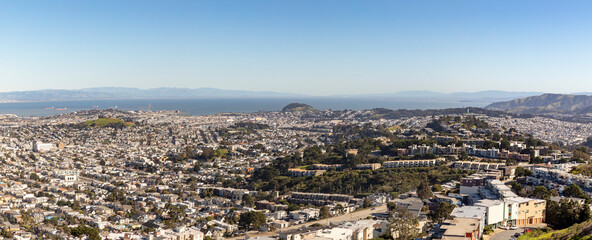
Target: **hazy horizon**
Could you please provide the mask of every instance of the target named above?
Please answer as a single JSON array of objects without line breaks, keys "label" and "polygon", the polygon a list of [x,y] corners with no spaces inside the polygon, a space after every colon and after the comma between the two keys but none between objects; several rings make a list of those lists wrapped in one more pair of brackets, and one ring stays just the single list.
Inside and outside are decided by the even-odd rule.
[{"label": "hazy horizon", "polygon": [[163,86],[150,88],[132,87],[101,86],[100,86],[95,87],[81,88],[41,89],[20,90],[12,91],[5,91],[0,89],[0,93],[24,92],[47,91],[88,91],[96,89],[132,89],[143,90],[170,89],[188,89],[192,90],[199,89],[207,89],[227,91],[240,91],[258,93],[256,92],[267,93],[281,93],[299,95],[303,97],[331,97],[354,96],[377,96],[393,94],[425,93],[427,94],[431,93],[438,94],[466,94],[486,92],[514,93],[553,94],[591,94],[592,92],[551,92],[529,91],[517,91],[493,89],[487,89],[476,91],[458,91],[448,92],[432,90],[425,90],[417,89],[386,92],[363,93],[357,94],[309,94],[293,92],[282,92],[270,90],[268,91],[252,90],[223,88],[201,87],[190,88],[178,87],[167,87]]}]

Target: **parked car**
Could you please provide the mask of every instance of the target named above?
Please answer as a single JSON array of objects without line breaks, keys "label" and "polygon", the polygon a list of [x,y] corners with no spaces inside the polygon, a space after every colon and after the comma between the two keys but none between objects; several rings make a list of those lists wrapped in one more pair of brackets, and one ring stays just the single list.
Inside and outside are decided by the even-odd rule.
[{"label": "parked car", "polygon": [[514,237],[518,238],[521,234],[520,233],[516,233],[515,232]]},{"label": "parked car", "polygon": [[518,228],[518,227],[514,225],[510,227],[510,230],[517,230]]}]

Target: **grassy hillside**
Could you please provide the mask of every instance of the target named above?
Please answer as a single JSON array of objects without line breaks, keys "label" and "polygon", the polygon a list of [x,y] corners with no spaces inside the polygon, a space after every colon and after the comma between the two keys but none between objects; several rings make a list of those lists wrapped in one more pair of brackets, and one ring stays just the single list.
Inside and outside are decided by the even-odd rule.
[{"label": "grassy hillside", "polygon": [[104,127],[120,125],[127,126],[134,126],[134,123],[128,122],[124,122],[123,120],[114,118],[98,118],[100,119],[86,121],[82,124],[88,127]]},{"label": "grassy hillside", "polygon": [[592,164],[585,164],[578,166],[573,169],[572,169],[570,173],[575,174],[581,174],[587,176],[592,176]]},{"label": "grassy hillside", "polygon": [[517,99],[504,102],[498,102],[490,104],[486,108],[490,109],[507,111],[513,113],[526,113],[530,114],[547,113],[585,113],[591,109],[592,103],[592,96],[582,95],[549,94],[543,94],[543,95]]},{"label": "grassy hillside", "polygon": [[518,240],[592,240],[592,220],[591,220],[578,224],[576,224],[568,228],[560,230],[553,231],[535,230],[518,238]]}]

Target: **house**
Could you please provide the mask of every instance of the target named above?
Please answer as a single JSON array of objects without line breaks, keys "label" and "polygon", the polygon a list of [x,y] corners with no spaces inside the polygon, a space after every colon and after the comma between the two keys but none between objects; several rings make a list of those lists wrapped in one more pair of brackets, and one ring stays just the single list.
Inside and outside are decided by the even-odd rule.
[{"label": "house", "polygon": [[485,207],[477,206],[465,206],[457,208],[456,208],[452,211],[450,215],[455,218],[460,218],[475,219],[479,220],[477,229],[479,234],[476,238],[480,238],[482,232],[485,225],[486,213],[486,209]]},{"label": "house", "polygon": [[269,224],[274,228],[276,229],[280,229],[285,228],[289,226],[289,222],[282,220],[276,220]]},{"label": "house", "polygon": [[324,239],[333,240],[351,240],[353,235],[353,230],[349,229],[337,227],[335,228],[330,228],[321,230],[316,233],[316,237],[319,237]]},{"label": "house", "polygon": [[326,229],[326,227],[310,227],[308,228],[304,228],[285,231],[281,231],[279,234],[279,239],[284,240],[297,240],[314,238],[316,235],[317,231],[319,231],[323,229]]},{"label": "house", "polygon": [[420,214],[423,207],[424,203],[422,200],[417,197],[405,197],[407,198],[398,199],[395,201],[398,206],[401,206],[405,208],[411,212],[415,217],[419,217]]},{"label": "house", "polygon": [[379,237],[375,236],[374,233],[375,228],[380,227],[380,223],[374,220],[358,220],[360,221],[352,222],[348,222],[341,225],[339,227],[344,229],[348,229],[352,231],[352,240],[367,240]]},{"label": "house", "polygon": [[445,231],[441,239],[444,240],[476,240],[480,239],[481,234],[480,229],[481,228],[479,220],[474,218],[463,218],[459,217],[452,220],[446,220],[440,228]]},{"label": "house", "polygon": [[290,212],[290,218],[295,220],[298,221],[305,222],[312,219],[317,219],[319,216],[320,212],[318,209],[308,208],[310,209],[305,209],[297,211],[294,211]]}]

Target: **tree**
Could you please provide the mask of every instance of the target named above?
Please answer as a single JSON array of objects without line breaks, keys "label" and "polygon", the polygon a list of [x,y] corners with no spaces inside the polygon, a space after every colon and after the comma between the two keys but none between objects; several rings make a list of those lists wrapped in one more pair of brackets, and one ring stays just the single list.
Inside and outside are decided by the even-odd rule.
[{"label": "tree", "polygon": [[167,220],[173,221],[171,222],[176,223],[182,220],[186,215],[185,211],[187,207],[183,205],[179,206],[174,205],[169,203],[168,202],[165,206],[165,209],[168,210],[169,219]]},{"label": "tree", "polygon": [[8,230],[4,230],[4,228],[0,234],[2,236],[9,239],[13,238],[13,236],[14,236],[12,232]]},{"label": "tree", "polygon": [[422,181],[418,187],[417,189],[417,193],[420,199],[428,199],[432,197],[433,195],[431,190],[427,182],[426,181]]},{"label": "tree", "polygon": [[506,165],[509,166],[513,166],[518,165],[518,162],[516,160],[512,159],[507,159],[506,161]]},{"label": "tree", "polygon": [[417,217],[404,207],[396,205],[389,215],[389,227],[390,233],[394,240],[405,240],[412,239],[417,237],[419,232],[417,228],[417,225],[419,221]]},{"label": "tree", "polygon": [[532,193],[534,198],[542,199],[546,199],[550,198],[551,194],[546,187],[542,186],[535,186]]},{"label": "tree", "polygon": [[371,201],[369,198],[365,198],[363,202],[363,208],[366,208],[370,207],[372,202]]},{"label": "tree", "polygon": [[459,159],[463,161],[469,160],[469,156],[467,152],[466,151],[462,151],[460,154]]},{"label": "tree", "polygon": [[340,214],[344,214],[345,213],[345,209],[343,205],[339,204],[337,204],[335,208],[335,210],[339,212]]},{"label": "tree", "polygon": [[517,167],[515,171],[516,178],[517,177],[528,176],[532,176],[533,172],[530,170],[526,169],[523,167]]},{"label": "tree", "polygon": [[520,183],[516,182],[512,182],[511,187],[511,188],[515,193],[520,194],[524,189],[524,185],[523,187]]},{"label": "tree", "polygon": [[207,147],[202,149],[202,153],[200,155],[201,158],[205,160],[210,160],[214,158],[215,156],[215,151],[211,148]]},{"label": "tree", "polygon": [[390,212],[394,211],[397,205],[397,203],[395,202],[388,202],[387,204],[387,208],[389,212]]},{"label": "tree", "polygon": [[582,146],[582,147],[579,148],[573,151],[573,160],[580,162],[589,162],[590,160],[590,156],[589,151],[587,147]]},{"label": "tree", "polygon": [[266,223],[266,217],[264,213],[256,211],[249,211],[251,212],[246,212],[241,214],[238,225],[243,229],[250,230],[257,230],[263,225]]},{"label": "tree", "polygon": [[101,238],[97,229],[83,225],[81,225],[79,226],[71,229],[71,234],[75,237],[89,236],[88,237],[88,239],[93,240],[100,240]]},{"label": "tree", "polygon": [[563,195],[567,197],[573,197],[585,199],[586,204],[590,204],[590,197],[583,192],[579,186],[575,184],[571,184],[562,191]]},{"label": "tree", "polygon": [[450,204],[446,202],[441,202],[434,211],[430,212],[428,216],[431,220],[438,223],[442,223],[445,219],[450,219],[450,215],[453,210],[456,206],[454,204]]},{"label": "tree", "polygon": [[588,204],[583,204],[582,207],[578,221],[581,222],[583,222],[589,220],[591,216],[591,212],[590,207]]},{"label": "tree", "polygon": [[434,120],[426,125],[426,128],[430,128],[435,131],[437,132],[441,132],[445,131],[445,128],[441,125],[439,120],[435,120],[434,118]]},{"label": "tree", "polygon": [[194,165],[192,169],[192,171],[198,173],[201,169],[201,163],[198,163],[194,164]]},{"label": "tree", "polygon": [[435,192],[441,192],[443,191],[443,187],[439,184],[434,184],[432,187],[432,191]]},{"label": "tree", "polygon": [[312,164],[315,163],[321,159],[323,154],[320,147],[316,145],[313,146],[308,148],[306,148],[303,152],[303,164],[306,165]]},{"label": "tree", "polygon": [[583,222],[590,219],[590,210],[588,204],[580,204],[574,201],[567,199],[563,199],[559,201],[561,202],[549,201],[547,202],[546,213],[546,222],[552,227],[556,229],[561,229],[569,227],[575,224]]},{"label": "tree", "polygon": [[30,179],[36,181],[40,179],[40,177],[35,173],[33,173],[30,175]]},{"label": "tree", "polygon": [[331,214],[329,208],[326,206],[324,206],[320,208],[319,218],[323,219],[331,217]]},{"label": "tree", "polygon": [[288,211],[296,211],[300,209],[300,206],[296,204],[290,203],[288,203]]},{"label": "tree", "polygon": [[254,200],[252,196],[248,194],[244,194],[242,198],[242,201],[243,205],[250,207],[252,207],[254,204]]},{"label": "tree", "polygon": [[280,171],[277,169],[269,166],[265,166],[267,167],[260,168],[254,171],[252,178],[255,180],[269,181],[279,176],[280,175]]},{"label": "tree", "polygon": [[500,142],[500,149],[508,149],[510,146],[510,142],[508,140],[504,139]]}]

